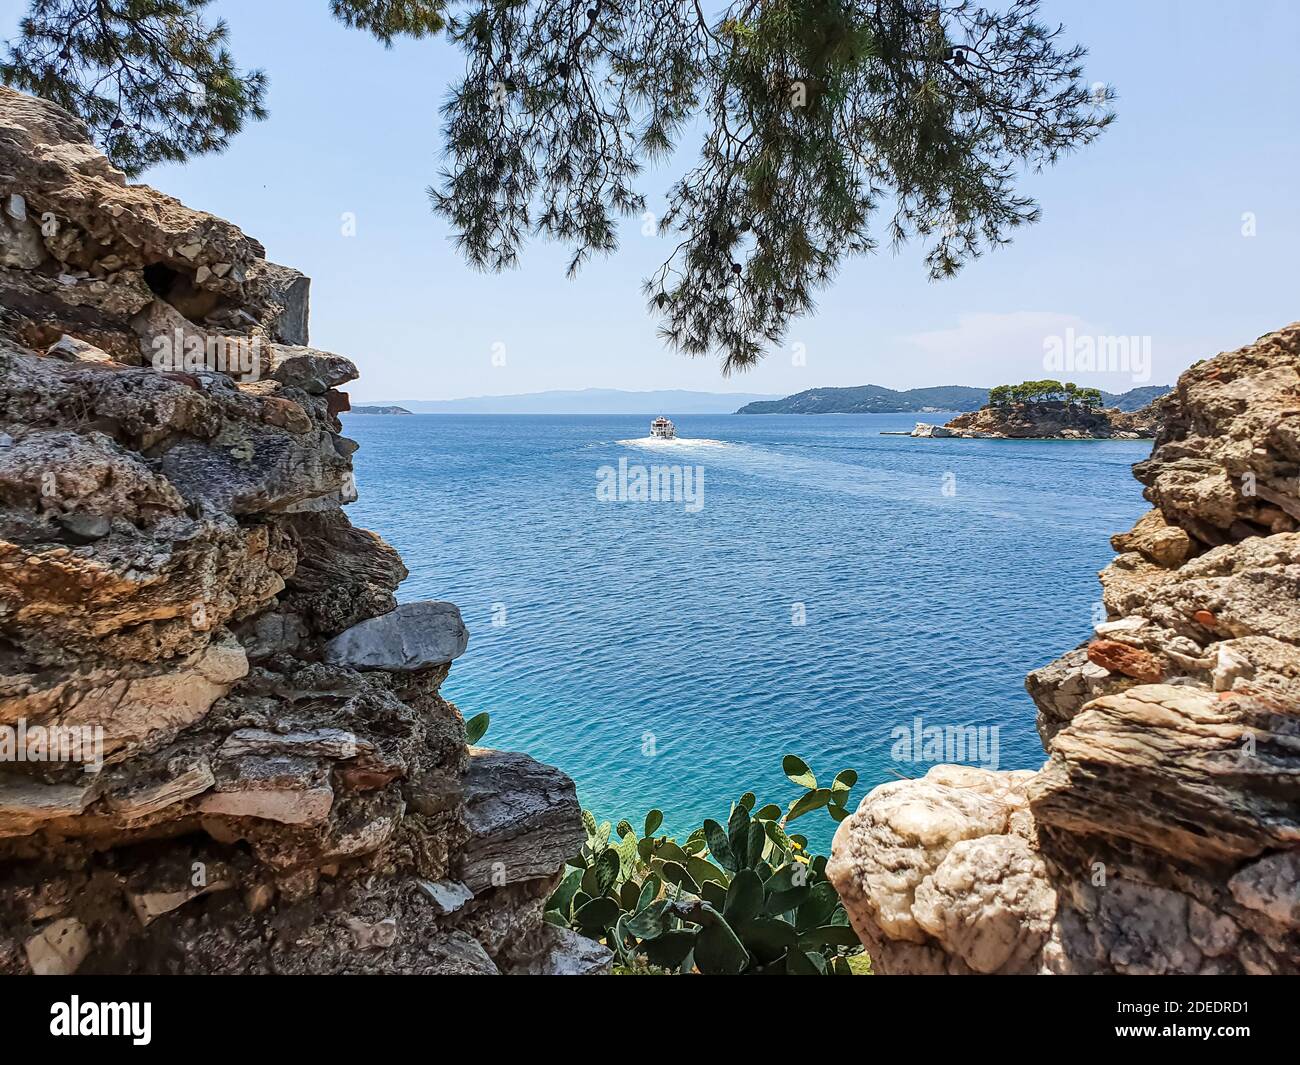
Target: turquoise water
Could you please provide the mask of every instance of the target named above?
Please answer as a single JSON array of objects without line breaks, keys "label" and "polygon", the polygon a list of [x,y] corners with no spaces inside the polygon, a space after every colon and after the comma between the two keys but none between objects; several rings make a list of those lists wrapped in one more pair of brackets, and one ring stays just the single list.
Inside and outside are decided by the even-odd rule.
[{"label": "turquoise water", "polygon": [[[1110,534],[1128,527],[1145,508],[1129,466],[1149,453],[1149,442],[962,441],[880,436],[881,430],[910,430],[915,416],[679,416],[677,443],[651,446],[646,417],[554,416],[345,415],[345,433],[361,444],[356,460],[360,501],[348,509],[355,524],[376,530],[400,550],[411,573],[399,599],[437,598],[458,602],[471,633],[468,651],[455,665],[443,692],[467,714],[491,712],[490,745],[523,750],[572,774],[584,804],[602,818],[633,820],[659,805],[672,829],[686,828],[709,816],[725,820],[731,800],[750,788],[764,801],[787,802],[799,793],[780,773],[781,755],[796,752],[827,782],[842,767],[861,773],[855,799],[883,780],[923,775],[930,763],[896,744],[895,728],[958,726],[986,729],[965,762],[1036,768],[1043,758],[1022,676],[1088,636]],[[630,466],[671,465],[703,469],[702,495],[647,502],[596,498],[601,466],[616,471],[622,457]],[[827,842],[834,826],[821,812],[797,822],[816,842]]]}]

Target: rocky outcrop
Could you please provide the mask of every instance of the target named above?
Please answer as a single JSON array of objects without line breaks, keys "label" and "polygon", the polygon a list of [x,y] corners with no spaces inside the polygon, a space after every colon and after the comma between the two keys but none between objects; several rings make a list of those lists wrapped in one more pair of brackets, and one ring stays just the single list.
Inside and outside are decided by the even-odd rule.
[{"label": "rocky outcrop", "polygon": [[415,671],[447,664],[465,652],[469,635],[454,604],[443,602],[417,602],[400,605],[386,614],[358,622],[328,642],[324,649],[324,661],[360,670]]},{"label": "rocky outcrop", "polygon": [[523,755],[467,749],[463,719],[439,688],[469,637],[452,603],[396,603],[394,591],[407,573],[395,551],[375,535],[352,527],[340,507],[356,497],[349,442],[337,418],[357,369],[346,359],[307,346],[308,280],[266,260],[262,247],[234,226],[125,179],[91,146],[80,123],[47,104],[0,88],[0,781],[0,973],[135,972],[594,972],[608,968],[609,953],[591,942],[572,943],[541,922],[543,901],[584,836],[571,780]]},{"label": "rocky outcrop", "polygon": [[923,779],[891,782],[876,788],[838,829],[828,870],[879,973],[1300,973],[1300,419],[1300,323],[1192,367],[1157,405],[1161,429],[1151,457],[1134,468],[1154,509],[1112,542],[1118,557],[1100,574],[1107,617],[1084,644],[1026,678],[1049,759],[1038,772],[997,772],[953,766],[935,766]]},{"label": "rocky outcrop", "polygon": [[1026,404],[987,405],[977,410],[961,414],[942,426],[919,422],[910,434],[914,437],[984,439],[1129,439],[1150,438],[1156,435],[1158,409],[1151,405],[1129,413],[1116,408],[1092,409],[1057,401],[1046,401]]}]

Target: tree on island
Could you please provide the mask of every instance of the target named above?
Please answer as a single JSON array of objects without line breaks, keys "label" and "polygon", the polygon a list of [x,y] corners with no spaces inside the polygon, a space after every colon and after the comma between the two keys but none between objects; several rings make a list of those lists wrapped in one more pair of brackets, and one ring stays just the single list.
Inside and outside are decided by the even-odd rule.
[{"label": "tree on island", "polygon": [[1018,385],[1000,385],[989,390],[989,405],[1000,407],[1019,406],[1029,406],[1046,403],[1059,403],[1067,407],[1078,407],[1085,410],[1099,408],[1102,404],[1102,393],[1094,388],[1083,388],[1071,383],[1064,383],[1050,379],[1023,382]]},{"label": "tree on island", "polygon": [[[429,193],[434,209],[454,226],[461,251],[473,266],[494,271],[514,266],[529,235],[561,240],[571,247],[570,274],[592,256],[616,249],[618,217],[630,217],[676,242],[666,261],[643,285],[665,342],[690,355],[721,354],[724,372],[751,366],[784,337],[791,318],[806,313],[846,259],[877,248],[871,217],[886,209],[882,230],[891,247],[920,240],[931,278],[944,278],[1040,216],[1036,202],[1015,189],[1020,168],[1040,169],[1095,138],[1111,121],[1111,90],[1082,81],[1083,49],[1038,20],[1038,0],[1004,0],[997,11],[959,0],[735,0],[707,17],[701,5],[657,0],[330,0],[334,16],[386,43],[443,32],[466,54],[466,72],[443,106],[447,168]],[[209,0],[34,0],[0,70],[9,85],[44,96],[82,117],[112,160],[133,176],[153,163],[222,150],[247,121],[265,118],[266,75],[240,71],[226,47],[226,26],[202,18]],[[684,137],[703,141],[694,164],[671,188],[658,218],[634,184],[645,163],[659,161]]]}]

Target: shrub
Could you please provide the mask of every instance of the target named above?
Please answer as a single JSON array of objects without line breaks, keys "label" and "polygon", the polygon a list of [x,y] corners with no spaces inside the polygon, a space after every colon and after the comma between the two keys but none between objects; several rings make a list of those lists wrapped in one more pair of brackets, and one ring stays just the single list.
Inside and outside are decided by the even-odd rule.
[{"label": "shrub", "polygon": [[754,793],[748,791],[732,805],[726,825],[708,819],[682,842],[660,832],[664,816],[658,808],[648,812],[640,833],[625,819],[614,830],[585,810],[586,841],[547,904],[546,919],[605,943],[615,954],[616,971],[624,973],[667,973],[852,975],[870,970],[862,951],[837,895],[825,874],[826,856],[809,854],[806,837],[786,831],[799,818],[823,809],[837,822],[849,815],[848,801],[858,775],[850,769],[838,774],[829,788],[822,787],[803,760],[788,754],[782,762],[786,776],[803,790],[784,810],[776,804],[758,805]]},{"label": "shrub", "polygon": [[989,390],[989,405],[1003,407],[1014,404],[1022,406],[1048,402],[1063,403],[1069,406],[1077,405],[1087,409],[1101,407],[1103,398],[1102,393],[1094,388],[1084,388],[1071,383],[1064,383],[1050,379],[1035,381],[1026,381],[1016,385],[999,385]]}]

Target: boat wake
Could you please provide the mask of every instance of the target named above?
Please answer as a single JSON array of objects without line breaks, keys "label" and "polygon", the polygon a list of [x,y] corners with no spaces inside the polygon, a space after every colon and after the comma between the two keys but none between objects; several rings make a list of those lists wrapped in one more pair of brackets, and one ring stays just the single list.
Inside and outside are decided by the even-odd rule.
[{"label": "boat wake", "polygon": [[643,438],[615,441],[619,445],[665,456],[672,455],[695,463],[707,458],[711,476],[726,472],[796,485],[818,491],[883,501],[896,505],[904,502],[926,507],[959,507],[968,514],[979,513],[998,520],[1016,520],[1022,516],[1007,511],[1007,494],[964,480],[959,498],[943,494],[941,475],[923,475],[909,471],[861,465],[759,445],[702,438]]},{"label": "boat wake", "polygon": [[730,448],[736,446],[728,442],[705,438],[684,438],[680,437],[666,438],[649,436],[641,438],[614,441],[618,446],[644,448],[648,449],[670,451],[675,449],[704,447],[711,448]]}]

